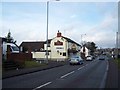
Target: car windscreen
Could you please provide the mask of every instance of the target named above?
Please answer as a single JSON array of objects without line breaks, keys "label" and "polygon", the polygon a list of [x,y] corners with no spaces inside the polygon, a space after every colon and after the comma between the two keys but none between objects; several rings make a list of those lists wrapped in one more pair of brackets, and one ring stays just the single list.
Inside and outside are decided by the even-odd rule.
[{"label": "car windscreen", "polygon": [[73,56],[70,58],[79,58],[79,56]]},{"label": "car windscreen", "polygon": [[19,48],[14,46],[11,46],[14,52],[15,51],[19,51]]}]

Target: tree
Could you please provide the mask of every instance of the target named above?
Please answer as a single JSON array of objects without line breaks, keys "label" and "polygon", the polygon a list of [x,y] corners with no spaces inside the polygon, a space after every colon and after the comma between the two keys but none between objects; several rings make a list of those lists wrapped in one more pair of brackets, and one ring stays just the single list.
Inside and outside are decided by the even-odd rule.
[{"label": "tree", "polygon": [[16,39],[15,41],[11,35],[10,29],[6,37],[5,36],[6,40],[7,43],[12,43],[16,45],[18,47],[19,47],[16,43]]},{"label": "tree", "polygon": [[13,43],[14,40],[13,39],[11,36],[11,32],[9,31],[6,38],[7,39],[7,43]]},{"label": "tree", "polygon": [[90,52],[92,56],[95,51],[97,47],[95,43],[93,42],[86,42],[85,45],[90,51]]}]

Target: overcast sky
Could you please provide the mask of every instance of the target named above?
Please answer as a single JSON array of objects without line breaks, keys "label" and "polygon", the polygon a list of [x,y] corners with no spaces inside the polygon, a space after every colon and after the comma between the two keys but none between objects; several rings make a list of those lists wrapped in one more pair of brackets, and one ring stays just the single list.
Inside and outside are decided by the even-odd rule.
[{"label": "overcast sky", "polygon": [[[49,37],[50,39],[55,37],[58,30],[62,33],[63,36],[70,38],[78,43],[82,42],[81,41],[81,34],[82,36],[82,40],[85,41],[92,41],[96,43],[98,47],[115,47],[116,33],[118,30],[118,3],[116,2],[61,2],[51,1],[49,4]],[[10,29],[12,36],[17,42],[18,46],[22,41],[41,41],[46,40],[46,2],[2,2],[0,5],[2,7],[0,17],[2,17],[2,21],[0,25],[0,36],[4,37],[5,36],[6,36],[9,30]],[[87,34],[85,35],[82,34]]]}]

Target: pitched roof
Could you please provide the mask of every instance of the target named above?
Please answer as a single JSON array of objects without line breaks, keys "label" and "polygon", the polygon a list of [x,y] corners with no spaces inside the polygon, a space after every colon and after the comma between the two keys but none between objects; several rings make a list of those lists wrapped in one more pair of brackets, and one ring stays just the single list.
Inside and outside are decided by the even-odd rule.
[{"label": "pitched roof", "polygon": [[38,50],[42,49],[40,48],[44,49],[44,47],[45,41],[35,41],[31,42],[23,42],[20,44],[20,48],[21,46],[28,49],[29,49],[33,51]]},{"label": "pitched roof", "polygon": [[[48,43],[49,45],[52,39],[48,39]],[[45,42],[46,45],[47,41],[47,39]]]},{"label": "pitched roof", "polygon": [[7,39],[3,37],[0,37],[2,40],[2,42],[7,42]]},{"label": "pitched roof", "polygon": [[69,42],[77,44],[78,46],[82,46],[81,45],[74,41],[69,38],[62,36],[64,38]]}]

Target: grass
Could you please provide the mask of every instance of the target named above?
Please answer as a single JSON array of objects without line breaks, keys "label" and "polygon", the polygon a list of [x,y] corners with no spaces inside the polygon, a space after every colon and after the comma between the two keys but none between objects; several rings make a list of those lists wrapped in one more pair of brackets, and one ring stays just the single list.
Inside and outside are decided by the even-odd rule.
[{"label": "grass", "polygon": [[25,68],[31,68],[36,67],[45,66],[46,64],[45,63],[41,63],[34,61],[25,61]]},{"label": "grass", "polygon": [[120,58],[116,59],[115,58],[115,62],[117,63],[119,70],[120,68]]}]

